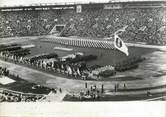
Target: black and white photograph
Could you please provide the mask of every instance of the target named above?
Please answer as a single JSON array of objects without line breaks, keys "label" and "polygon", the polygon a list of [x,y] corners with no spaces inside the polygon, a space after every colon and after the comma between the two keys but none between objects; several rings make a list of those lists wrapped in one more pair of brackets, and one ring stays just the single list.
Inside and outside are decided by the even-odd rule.
[{"label": "black and white photograph", "polygon": [[78,0],[72,1],[62,0],[23,0],[1,0],[0,3],[0,103],[6,103],[31,102],[35,103],[46,102],[72,102],[76,103],[83,102],[120,102],[143,101],[149,102],[160,101],[166,101],[166,0],[101,0],[97,1],[93,0]]},{"label": "black and white photograph", "polygon": [[[156,102],[165,103],[166,99],[166,0],[75,0],[71,1],[67,0],[12,0],[0,0],[0,109],[0,116],[4,116],[9,117],[1,112],[9,108],[2,104],[23,103],[31,103],[35,104],[52,103],[57,103],[61,108],[61,101],[66,110],[78,109],[76,105],[68,109],[64,103],[83,104],[104,103],[103,105],[108,103],[124,108],[124,105],[118,106],[117,103],[123,103],[138,102],[131,105],[139,105],[139,102]],[[111,107],[100,108],[100,105],[89,105],[84,108],[80,117],[110,117],[105,113]],[[163,109],[166,105],[161,108],[151,109],[154,111],[145,111],[151,114],[145,115],[145,117],[165,117],[166,113]],[[95,115],[83,115],[90,109],[97,109],[105,111],[103,116],[98,115],[98,110],[94,111]],[[139,113],[144,112],[147,107],[140,107],[144,110],[142,112],[138,106]],[[129,106],[133,113],[138,109],[131,108],[134,106]],[[71,117],[64,112],[63,117]],[[47,111],[53,107],[48,106]],[[37,108],[29,109],[36,111]],[[156,116],[158,112],[162,115]],[[24,114],[28,117],[33,116]],[[79,113],[81,111],[72,111]],[[24,109],[22,105],[20,109]],[[76,117],[76,114],[71,116]],[[140,116],[136,114],[135,117]],[[61,115],[57,116],[62,117]]]},{"label": "black and white photograph", "polygon": [[1,102],[13,102],[60,101],[119,101],[142,100],[165,100],[166,90],[166,15],[166,1],[156,1],[152,2],[144,1],[117,1],[110,1],[106,3],[73,3],[39,4],[34,4],[22,6],[4,6],[0,7],[0,73],[0,84]]}]

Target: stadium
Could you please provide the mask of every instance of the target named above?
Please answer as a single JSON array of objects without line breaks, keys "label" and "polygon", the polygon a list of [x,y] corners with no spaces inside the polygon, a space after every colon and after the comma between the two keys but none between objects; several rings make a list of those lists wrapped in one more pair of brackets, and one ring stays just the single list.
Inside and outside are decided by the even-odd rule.
[{"label": "stadium", "polygon": [[22,102],[63,101],[128,101],[145,100],[149,101],[156,100],[165,100],[166,96],[166,64],[165,60],[166,56],[166,2],[157,0],[155,1],[113,1],[102,3],[78,3],[44,4],[38,4],[26,6],[8,6],[0,7],[0,94],[0,102]]}]

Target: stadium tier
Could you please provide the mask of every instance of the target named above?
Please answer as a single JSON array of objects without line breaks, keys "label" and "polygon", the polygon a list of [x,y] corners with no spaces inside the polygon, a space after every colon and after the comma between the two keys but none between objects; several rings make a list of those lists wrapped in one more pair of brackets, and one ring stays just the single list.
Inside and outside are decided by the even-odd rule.
[{"label": "stadium tier", "polygon": [[124,2],[102,3],[78,4],[55,5],[35,6],[30,6],[8,7],[0,7],[0,37],[25,36],[29,36],[44,35],[53,34],[57,33],[58,35],[67,37],[68,36],[72,36],[96,38],[105,38],[112,37],[115,32],[121,29],[126,26],[125,31],[119,34],[121,38],[125,41],[130,42],[146,42],[150,44],[166,44],[165,36],[166,38],[166,2],[162,1],[158,1],[148,2],[143,1],[141,2]]}]

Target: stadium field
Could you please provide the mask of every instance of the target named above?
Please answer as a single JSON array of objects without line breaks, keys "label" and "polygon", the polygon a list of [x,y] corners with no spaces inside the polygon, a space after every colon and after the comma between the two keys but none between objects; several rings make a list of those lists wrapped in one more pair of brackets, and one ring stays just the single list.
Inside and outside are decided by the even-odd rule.
[{"label": "stadium field", "polygon": [[[49,75],[49,71],[48,73],[43,72],[43,73],[37,71],[33,69],[30,70],[29,68],[19,66],[12,64],[8,64],[1,62],[0,63],[4,66],[5,66],[14,73],[16,73],[22,76],[22,78],[28,81],[43,85],[51,88],[55,88],[60,87],[65,90],[66,90],[70,93],[79,91],[83,89],[84,87],[85,82],[92,85],[92,84],[96,84],[97,86],[101,86],[101,84],[104,84],[104,86],[108,93],[108,95],[113,95],[109,92],[112,92],[115,83],[126,84],[128,88],[128,91],[123,91],[123,87],[122,86],[122,91],[118,92],[117,95],[129,95],[127,94],[136,95],[134,94],[139,95],[133,98],[134,100],[135,98],[140,96],[140,94],[146,94],[147,90],[151,89],[152,87],[152,91],[155,92],[160,93],[165,92],[165,78],[166,70],[165,63],[166,65],[165,56],[165,51],[161,51],[157,49],[137,47],[129,47],[129,55],[128,57],[124,54],[116,50],[97,48],[85,48],[72,46],[68,46],[55,43],[50,41],[44,43],[40,37],[36,37],[36,39],[30,39],[30,36],[29,39],[24,39],[20,42],[19,39],[15,39],[15,41],[7,41],[7,43],[17,43],[23,45],[28,45],[32,44],[36,46],[32,48],[30,48],[31,52],[32,53],[26,57],[29,57],[44,53],[50,53],[54,52],[58,54],[60,57],[64,56],[78,52],[81,52],[87,55],[90,54],[97,55],[97,60],[92,61],[88,62],[88,66],[97,65],[103,66],[108,65],[112,65],[117,62],[122,60],[127,59],[133,56],[142,56],[146,57],[146,60],[140,63],[139,62],[139,67],[135,69],[126,71],[124,72],[117,72],[116,76],[111,76],[106,79],[103,79],[103,81],[85,81],[72,79],[69,79],[65,77],[60,76],[56,76],[56,74]],[[54,50],[54,47],[59,47],[70,48],[74,49],[72,51],[56,50]],[[144,99],[146,99],[146,95],[145,97]]]},{"label": "stadium field", "polygon": [[[36,39],[29,39],[21,42],[17,41],[22,45],[26,45],[33,44],[36,46],[34,48],[30,48],[31,52],[31,54],[26,57],[30,57],[35,55],[39,55],[45,53],[50,53],[54,52],[58,54],[61,57],[78,52],[84,53],[86,55],[92,54],[93,55],[97,55],[97,60],[87,62],[89,66],[96,65],[104,66],[107,65],[112,65],[118,62],[129,58],[135,56],[143,56],[147,58],[146,60],[139,64],[139,68],[132,70],[124,72],[120,72],[114,77],[128,76],[133,77],[144,78],[155,75],[156,73],[159,74],[160,74],[165,71],[159,69],[160,63],[156,64],[157,61],[159,60],[164,62],[163,58],[164,54],[159,55],[161,54],[158,53],[166,53],[163,51],[158,51],[160,50],[150,48],[134,47],[129,46],[129,56],[127,56],[121,52],[117,50],[106,49],[98,48],[87,48],[72,46],[68,46],[55,43],[51,41],[45,42],[40,37],[36,37]],[[72,51],[54,50],[54,47],[61,47],[70,48],[74,49]]]}]

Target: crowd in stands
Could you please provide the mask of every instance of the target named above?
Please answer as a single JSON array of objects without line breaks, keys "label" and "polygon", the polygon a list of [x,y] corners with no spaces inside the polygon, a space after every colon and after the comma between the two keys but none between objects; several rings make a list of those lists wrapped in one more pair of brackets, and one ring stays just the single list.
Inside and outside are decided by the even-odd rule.
[{"label": "crowd in stands", "polygon": [[51,29],[57,24],[64,24],[65,28],[61,32],[61,36],[75,36],[88,37],[99,38],[112,37],[115,32],[120,29],[127,25],[126,31],[119,35],[126,41],[143,42],[147,42],[151,44],[165,44],[165,40],[164,38],[166,34],[166,12],[165,8],[129,8],[127,9],[112,9],[108,10],[104,9],[85,9],[80,13],[78,13],[74,10],[43,10],[33,11],[35,10],[29,11],[10,11],[0,12],[0,37],[12,36],[43,35],[48,34]]},{"label": "crowd in stands", "polygon": [[6,89],[0,89],[0,102],[34,102],[39,101],[44,99],[44,95],[40,94],[36,94],[26,93],[19,92]]},{"label": "crowd in stands", "polygon": [[98,10],[84,11],[80,17],[80,14],[76,15],[76,17],[72,18],[70,18],[74,20],[71,24],[62,34],[64,36],[71,36],[75,35],[85,37],[100,37],[102,38],[111,36],[112,37],[115,32],[125,26],[127,26],[126,30],[119,36],[126,41],[146,42],[154,44],[159,44],[165,41],[163,37],[164,37],[166,29],[166,16],[165,18],[166,13],[165,9],[155,8],[156,9],[151,8],[149,9],[130,9],[102,10]]}]

